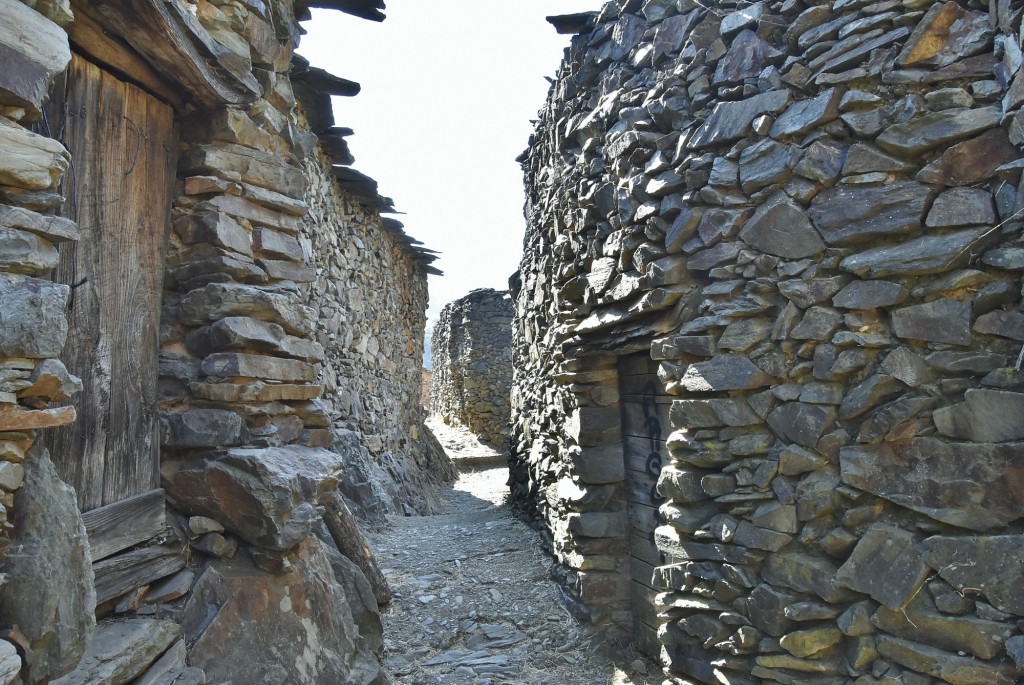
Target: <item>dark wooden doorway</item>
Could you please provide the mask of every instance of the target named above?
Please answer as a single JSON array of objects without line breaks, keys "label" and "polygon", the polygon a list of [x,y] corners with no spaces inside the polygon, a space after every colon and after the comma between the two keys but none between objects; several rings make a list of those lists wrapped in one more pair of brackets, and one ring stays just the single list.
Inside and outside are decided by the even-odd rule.
[{"label": "dark wooden doorway", "polygon": [[51,132],[69,148],[74,162],[64,181],[64,215],[79,222],[81,241],[64,245],[55,280],[71,286],[68,341],[61,358],[71,372],[83,379],[84,391],[72,400],[79,413],[76,423],[47,433],[45,441],[63,478],[74,487],[89,530],[95,559],[105,557],[157,534],[163,527],[163,493],[159,489],[159,444],[157,429],[158,338],[164,265],[177,152],[174,110],[140,89],[121,80],[76,54],[62,83],[57,86],[47,113]]},{"label": "dark wooden doorway", "polygon": [[637,646],[655,661],[659,659],[660,645],[657,639],[657,623],[653,577],[654,567],[663,562],[654,540],[654,530],[662,521],[657,508],[663,500],[657,492],[656,486],[662,465],[669,458],[665,443],[670,424],[669,419],[671,397],[666,394],[657,376],[657,365],[646,353],[621,357],[618,364],[625,465],[625,484],[630,526],[630,549],[631,597]]}]

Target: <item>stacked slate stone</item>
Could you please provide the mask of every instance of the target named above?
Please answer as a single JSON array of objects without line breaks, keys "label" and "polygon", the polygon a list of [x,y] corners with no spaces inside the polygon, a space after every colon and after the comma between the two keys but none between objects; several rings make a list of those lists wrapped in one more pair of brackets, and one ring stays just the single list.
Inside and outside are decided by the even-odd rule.
[{"label": "stacked slate stone", "polygon": [[431,386],[431,412],[449,424],[461,424],[478,436],[482,441],[504,452],[509,446],[510,393],[512,378],[512,302],[507,291],[479,289],[460,299],[445,305],[433,330],[431,343],[433,375]]},{"label": "stacked slate stone", "polygon": [[[442,473],[418,438],[423,415],[418,398],[427,275],[433,256],[379,213],[390,206],[367,183],[336,185],[337,166],[352,163],[333,126],[310,131],[331,116],[321,108],[307,118],[297,105],[289,70],[306,4],[282,0],[247,3],[84,3],[74,17],[68,0],[0,0],[0,47],[5,55],[0,89],[0,683],[196,683],[238,681],[286,683],[346,682],[366,685],[389,682],[379,663],[383,645],[372,566],[341,496],[360,470],[373,467],[378,487],[365,497],[386,510],[423,509],[424,491]],[[74,222],[55,216],[82,173],[62,186],[75,162],[62,144],[27,128],[40,119],[48,91],[72,58],[68,31],[86,37],[102,34],[147,75],[153,68],[177,88],[154,82],[172,102],[182,142],[166,263],[160,333],[160,433],[162,484],[170,503],[161,533],[93,563],[90,539],[74,493],[36,442],[39,430],[75,422],[77,409],[66,404],[82,386],[59,360],[68,334],[69,287],[52,282],[60,245],[80,238]],[[382,0],[336,0],[331,6],[378,17]],[[174,30],[159,34],[147,20],[170,21]],[[131,535],[135,520],[115,521]],[[198,53],[207,57],[197,66],[185,58]],[[124,199],[148,207],[147,197]]]},{"label": "stacked slate stone", "polygon": [[674,398],[664,431],[667,459],[658,479],[661,525],[656,529],[659,641],[669,683],[1015,683],[1024,677],[1024,480],[1024,407],[1022,273],[1024,99],[1019,2],[892,0],[719,2],[624,0],[582,20],[525,157],[528,229],[517,297],[514,404],[515,495],[530,502],[548,526],[571,593],[597,621],[628,621],[629,600],[622,582],[625,521],[615,357],[643,350],[657,361],[659,388]]}]

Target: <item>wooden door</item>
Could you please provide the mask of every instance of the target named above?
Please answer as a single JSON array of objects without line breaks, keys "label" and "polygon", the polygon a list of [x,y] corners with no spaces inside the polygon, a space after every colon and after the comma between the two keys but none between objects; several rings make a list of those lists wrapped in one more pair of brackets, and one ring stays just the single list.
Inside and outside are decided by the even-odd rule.
[{"label": "wooden door", "polygon": [[100,558],[132,543],[117,531],[129,530],[129,537],[150,536],[163,525],[163,498],[159,488],[157,417],[158,335],[164,263],[177,150],[173,110],[151,96],[75,54],[62,87],[57,87],[47,115],[52,134],[69,148],[74,162],[64,181],[64,215],[79,222],[81,241],[63,245],[56,280],[71,286],[68,341],[61,358],[71,372],[82,379],[85,390],[73,399],[79,415],[75,424],[48,432],[46,443],[63,478],[75,488],[92,538],[105,537],[94,541],[94,557]]},{"label": "wooden door", "polygon": [[628,513],[631,533],[630,540],[631,597],[637,647],[656,661],[660,653],[657,631],[655,592],[652,583],[654,567],[663,562],[654,540],[654,529],[663,522],[657,507],[664,501],[657,492],[656,486],[662,465],[669,458],[665,443],[669,429],[670,396],[666,395],[656,374],[657,365],[646,353],[619,358],[619,372]]}]

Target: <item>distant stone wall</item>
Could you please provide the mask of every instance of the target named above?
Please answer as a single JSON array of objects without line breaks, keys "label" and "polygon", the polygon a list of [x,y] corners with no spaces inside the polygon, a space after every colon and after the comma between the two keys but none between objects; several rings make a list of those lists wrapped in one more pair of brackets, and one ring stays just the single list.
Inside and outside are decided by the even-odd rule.
[{"label": "distant stone wall", "polygon": [[[545,523],[575,606],[596,621],[631,630],[630,618],[655,625],[648,635],[672,682],[803,683],[1015,683],[1024,675],[1022,584],[1024,424],[1021,155],[1024,90],[1017,6],[973,2],[723,3],[624,0],[562,23],[577,30],[525,158],[528,230],[516,297],[513,409],[514,495]],[[639,449],[652,474],[623,468]],[[625,375],[639,352],[654,368]],[[654,544],[654,558],[629,555],[647,540]],[[629,491],[633,482],[651,482],[650,490]],[[654,589],[631,588],[630,574]],[[632,504],[642,494],[658,509]],[[639,419],[646,430],[623,435]]]},{"label": "distant stone wall", "polygon": [[444,307],[432,334],[432,353],[433,379],[431,389],[431,411],[447,423],[460,422],[486,442],[500,449],[508,449],[511,370],[511,335],[512,303],[507,292],[488,289],[480,289]]}]

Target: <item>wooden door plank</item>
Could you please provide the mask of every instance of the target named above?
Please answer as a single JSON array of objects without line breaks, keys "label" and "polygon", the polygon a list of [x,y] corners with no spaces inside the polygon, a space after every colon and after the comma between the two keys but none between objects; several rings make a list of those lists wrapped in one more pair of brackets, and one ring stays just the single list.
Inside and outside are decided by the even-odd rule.
[{"label": "wooden door plank", "polygon": [[93,565],[98,605],[172,574],[185,567],[185,561],[182,551],[165,546],[150,546],[110,557]]},{"label": "wooden door plank", "polygon": [[88,535],[93,561],[98,561],[155,537],[165,529],[165,494],[161,488],[146,493],[118,501],[84,513],[83,518]]},{"label": "wooden door plank", "polygon": [[64,245],[55,280],[74,287],[69,308],[69,338],[62,357],[71,372],[83,379],[84,390],[74,401],[80,417],[75,424],[50,432],[45,440],[63,477],[75,487],[83,512],[159,488],[158,443],[156,439],[158,338],[162,283],[177,146],[173,111],[155,98],[75,55],[69,68],[66,88],[53,99],[51,122],[63,122],[63,138],[75,161],[72,173],[65,175],[65,215],[79,222],[81,241]]}]

